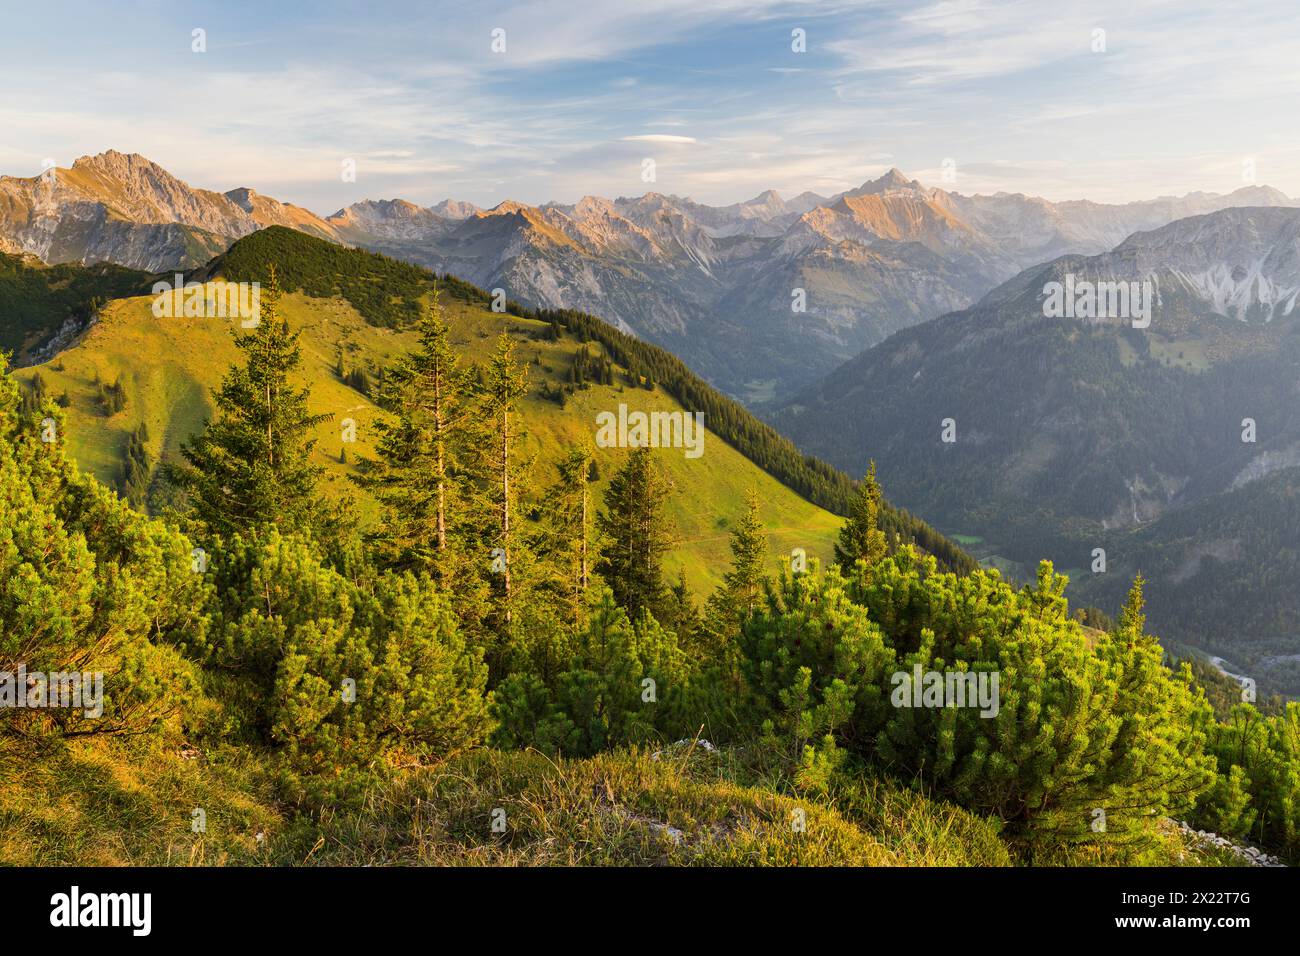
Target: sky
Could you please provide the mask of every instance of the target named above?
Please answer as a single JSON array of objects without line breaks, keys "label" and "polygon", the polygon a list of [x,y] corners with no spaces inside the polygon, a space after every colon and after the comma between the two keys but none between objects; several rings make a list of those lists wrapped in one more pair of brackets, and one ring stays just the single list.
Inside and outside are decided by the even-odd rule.
[{"label": "sky", "polygon": [[1227,192],[1254,181],[1300,197],[1300,20],[1293,0],[1066,2],[790,2],[786,0],[560,0],[444,2],[80,2],[0,0],[0,174],[27,176],[109,148],[143,154],[194,186],[222,190],[245,186],[325,215],[360,199],[404,198],[425,205],[450,197],[489,207],[508,198],[532,204],[659,191],[721,205],[763,192],[834,194],[897,167],[921,182],[964,193],[1019,192],[1049,198],[1119,202],[1197,191]]}]

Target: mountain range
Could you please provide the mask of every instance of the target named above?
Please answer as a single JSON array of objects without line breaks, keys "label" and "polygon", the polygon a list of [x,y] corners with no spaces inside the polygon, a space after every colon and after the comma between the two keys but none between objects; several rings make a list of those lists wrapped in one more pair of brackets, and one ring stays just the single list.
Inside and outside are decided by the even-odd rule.
[{"label": "mountain range", "polygon": [[[512,314],[537,316],[537,308],[600,313],[623,333],[667,347],[719,389],[753,404],[803,451],[857,475],[875,458],[888,495],[1012,576],[1024,580],[1043,556],[1070,574],[1075,601],[1114,611],[1137,572],[1148,576],[1151,623],[1170,645],[1212,650],[1270,687],[1300,693],[1300,603],[1292,586],[1300,566],[1300,207],[1264,185],[1121,205],[1043,200],[1017,195],[971,196],[925,187],[896,170],[836,196],[764,194],[719,208],[660,194],[534,206],[507,201],[489,210],[450,199],[429,208],[401,200],[363,201],[324,217],[241,188],[224,193],[194,189],[142,157],[110,152],[33,179],[0,178],[0,344],[38,362],[75,341],[100,301],[143,295],[153,272],[181,268],[203,281],[238,263],[253,232],[264,257],[279,255],[291,286],[323,300],[344,295],[372,326],[407,328],[432,270],[507,293]],[[1149,289],[1144,317],[1051,311],[1048,290],[1102,287]],[[811,500],[838,511],[842,474]],[[806,497],[793,447],[781,479]],[[687,406],[707,394],[691,375],[683,387],[673,394]],[[611,355],[628,370],[626,346],[610,338]],[[306,252],[286,240],[297,233],[318,241]],[[803,290],[807,311],[792,310],[796,290]],[[353,249],[386,254],[355,261]]]},{"label": "mountain range", "polygon": [[787,200],[770,190],[746,202],[716,207],[657,192],[612,199],[588,196],[573,204],[503,202],[489,209],[449,199],[429,208],[398,199],[359,202],[324,217],[244,188],[222,192],[193,188],[142,156],[109,151],[32,178],[0,177],[0,251],[33,254],[49,264],[110,262],[151,272],[197,267],[255,230],[276,224],[459,276],[530,306],[579,309],[600,315],[624,330],[669,348],[720,389],[751,403],[787,397],[897,331],[969,305],[1025,268],[1064,254],[1094,255],[1115,247],[1131,234],[1228,207],[1292,206],[1293,200],[1266,185],[1116,205],[1080,201],[1054,202],[1018,194],[972,196],[924,186],[895,169],[857,188],[828,197],[806,192]]},{"label": "mountain range", "polygon": [[[1229,208],[1133,234],[1103,254],[1062,256],[1026,270],[966,308],[896,334],[777,407],[769,418],[803,449],[857,473],[875,458],[886,490],[990,561],[1024,577],[1039,558],[1049,557],[1070,573],[1076,595],[1113,611],[1136,573],[1146,574],[1152,627],[1171,639],[1217,650],[1257,675],[1269,676],[1293,694],[1300,689],[1300,600],[1294,587],[1300,559],[1300,208]],[[1097,287],[1101,282],[1151,290],[1149,314],[1068,317],[1048,307],[1054,289]]]}]

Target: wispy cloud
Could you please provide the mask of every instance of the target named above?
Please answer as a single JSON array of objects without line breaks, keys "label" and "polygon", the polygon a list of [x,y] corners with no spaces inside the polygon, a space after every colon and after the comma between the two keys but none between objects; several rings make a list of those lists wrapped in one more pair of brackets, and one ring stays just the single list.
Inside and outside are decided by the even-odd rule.
[{"label": "wispy cloud", "polygon": [[[968,0],[817,3],[792,0],[636,0],[389,4],[372,10],[339,0],[293,9],[242,0],[220,7],[182,0],[161,8],[144,0],[111,8],[53,0],[46,18],[10,19],[0,37],[0,172],[32,175],[47,156],[65,165],[77,156],[110,148],[142,152],[195,184],[222,189],[246,185],[325,213],[364,197],[397,196],[430,203],[450,195],[487,205],[509,197],[529,202],[645,192],[641,162],[656,159],[656,188],[714,202],[737,202],[765,189],[830,192],[855,186],[889,163],[936,185],[949,159],[962,192],[1009,190],[1060,198],[1131,199],[1194,189],[1226,191],[1241,185],[1242,157],[1254,158],[1259,180],[1300,195],[1300,137],[1289,120],[1300,84],[1300,29],[1287,0],[1225,5],[1107,0],[1053,4]],[[208,53],[191,53],[191,30],[207,29]],[[338,175],[344,159],[356,161],[355,183]]]},{"label": "wispy cloud", "polygon": [[668,143],[677,143],[684,144],[695,143],[696,139],[690,136],[667,134],[643,134],[639,135],[627,136],[622,137],[622,141],[629,142]]}]

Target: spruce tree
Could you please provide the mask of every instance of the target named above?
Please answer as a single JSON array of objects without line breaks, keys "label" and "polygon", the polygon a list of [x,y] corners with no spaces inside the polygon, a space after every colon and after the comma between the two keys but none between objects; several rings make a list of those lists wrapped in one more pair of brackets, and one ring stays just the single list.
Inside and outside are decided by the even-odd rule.
[{"label": "spruce tree", "polygon": [[332,417],[308,412],[308,388],[294,389],[289,380],[302,361],[298,338],[280,313],[278,280],[273,266],[267,288],[262,291],[259,323],[252,334],[237,336],[236,345],[245,356],[245,363],[231,368],[214,397],[218,416],[181,449],[187,465],[172,471],[174,480],[188,491],[195,517],[212,532],[227,534],[275,525],[286,531],[323,531],[325,519],[319,506],[317,486],[322,469],[309,460],[315,444],[312,432],[317,424]]},{"label": "spruce tree", "polygon": [[144,505],[149,486],[151,466],[147,446],[149,438],[147,426],[143,422],[128,435],[126,456],[119,485],[120,495],[139,508]]},{"label": "spruce tree", "polygon": [[575,626],[580,625],[585,614],[587,591],[592,578],[594,513],[590,492],[592,455],[586,447],[574,446],[557,465],[558,479],[546,496],[547,516],[543,539],[537,548],[550,558],[550,572],[567,608],[567,615]]},{"label": "spruce tree", "polygon": [[868,568],[874,567],[886,554],[887,549],[885,536],[880,527],[882,493],[876,478],[875,462],[871,461],[867,472],[859,485],[853,501],[849,518],[841,529],[838,540],[834,547],[834,557],[845,575],[850,575],[858,561],[863,561]]},{"label": "spruce tree", "polygon": [[393,417],[379,422],[378,461],[368,464],[359,482],[371,491],[381,507],[381,523],[371,537],[380,564],[390,568],[428,571],[445,584],[452,576],[451,532],[459,497],[454,476],[463,453],[469,409],[466,399],[466,379],[450,339],[450,330],[443,318],[437,290],[420,322],[418,349],[385,373],[378,403]]},{"label": "spruce tree", "polygon": [[731,534],[732,567],[724,575],[723,583],[710,598],[706,607],[705,627],[701,628],[693,647],[701,657],[717,663],[726,670],[732,670],[739,632],[744,621],[762,602],[767,581],[765,569],[768,558],[768,547],[759,513],[759,500],[756,490],[748,492],[746,513]]},{"label": "spruce tree", "polygon": [[[677,582],[670,586],[666,605],[668,609],[663,622],[664,627],[677,635],[679,643],[685,648],[697,650],[695,643],[700,627],[700,615],[686,578],[684,568],[679,568]],[[695,659],[701,659],[701,655],[696,654]]]},{"label": "spruce tree", "polygon": [[624,466],[611,478],[604,495],[605,510],[598,516],[597,525],[607,541],[597,570],[611,588],[618,602],[635,621],[644,609],[657,617],[664,615],[665,588],[662,561],[671,546],[673,535],[664,510],[669,487],[654,465],[649,448],[643,446],[632,449]]},{"label": "spruce tree", "polygon": [[768,547],[759,513],[759,498],[756,490],[751,489],[747,497],[747,509],[739,527],[733,532],[730,545],[733,556],[732,568],[724,577],[724,591],[737,617],[744,617],[754,610],[762,599],[766,577],[765,568],[768,557]]},{"label": "spruce tree", "polygon": [[500,637],[506,636],[514,619],[520,581],[527,562],[522,545],[519,502],[527,490],[524,486],[527,464],[522,456],[521,443],[526,435],[518,409],[519,399],[527,392],[527,370],[514,360],[514,344],[507,333],[501,333],[491,360],[481,373],[471,438],[475,454],[473,469],[477,482],[476,502],[480,520],[482,545],[487,549],[481,560],[489,570],[495,601],[495,629]]}]

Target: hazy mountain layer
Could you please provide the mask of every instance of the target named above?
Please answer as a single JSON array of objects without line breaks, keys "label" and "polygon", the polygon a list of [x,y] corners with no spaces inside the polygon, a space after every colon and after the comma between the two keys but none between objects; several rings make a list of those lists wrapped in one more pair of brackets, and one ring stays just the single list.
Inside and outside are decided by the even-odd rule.
[{"label": "hazy mountain layer", "polygon": [[[1153,622],[1171,636],[1227,645],[1300,645],[1300,598],[1289,583],[1300,569],[1297,541],[1258,530],[1295,527],[1300,511],[1294,489],[1300,474],[1300,254],[1300,209],[1228,209],[1133,235],[1107,254],[1065,257],[1028,270],[987,295],[978,305],[902,332],[857,357],[777,411],[773,420],[803,448],[851,471],[875,457],[888,492],[989,556],[1027,564],[1048,555],[1073,572],[1078,587],[1113,606],[1124,595],[1120,580],[1140,570],[1151,576]],[[1142,316],[1048,316],[1052,289],[1073,287],[1077,305],[1090,283],[1120,283],[1152,295],[1148,326]],[[1244,628],[1234,602],[1176,600],[1202,572],[1258,603]],[[1093,574],[1094,547],[1107,550],[1107,572]]]}]

